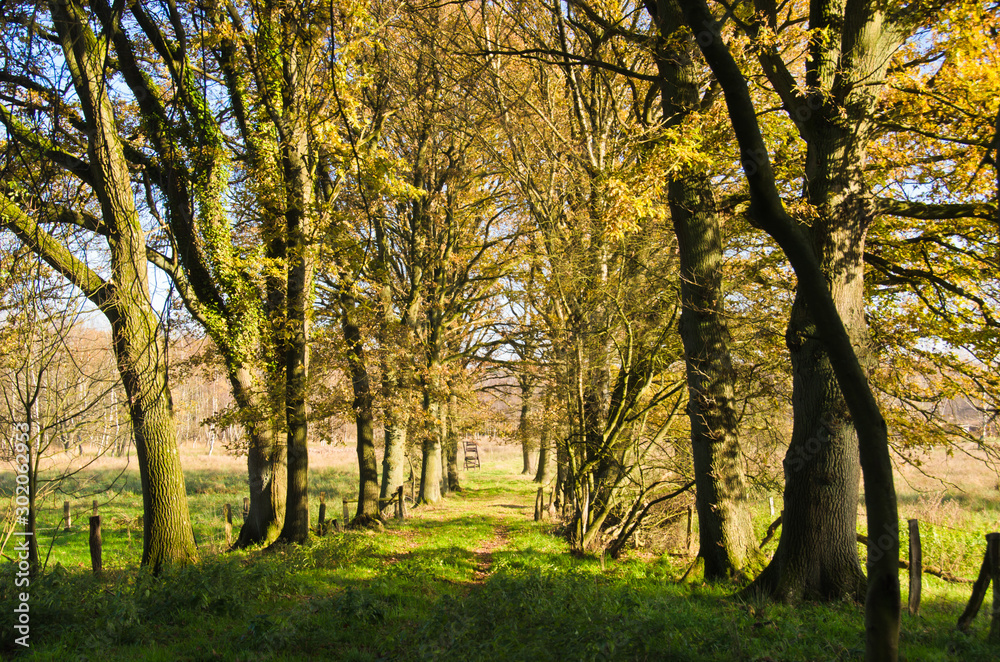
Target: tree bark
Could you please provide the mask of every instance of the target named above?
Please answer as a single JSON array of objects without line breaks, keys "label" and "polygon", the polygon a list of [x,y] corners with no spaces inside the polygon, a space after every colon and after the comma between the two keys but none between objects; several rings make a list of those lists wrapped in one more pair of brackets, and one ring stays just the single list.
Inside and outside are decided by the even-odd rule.
[{"label": "tree bark", "polygon": [[[785,477],[785,511],[781,538],[770,568],[756,582],[754,588],[772,592],[783,601],[861,599],[867,583],[857,555],[856,535],[860,472],[858,438],[826,350],[800,290],[796,297],[786,337],[793,368],[793,435],[783,464]],[[828,162],[811,173],[808,197],[821,213],[812,226],[813,242],[838,312],[852,340],[859,361],[865,366],[868,353],[867,326],[864,317],[863,257],[865,232],[868,225],[863,203],[849,192],[862,189],[863,182],[831,181],[830,173],[846,173],[854,168],[842,162],[837,166]],[[810,150],[823,154],[809,161],[829,160],[831,145],[817,145],[815,141],[810,144]]]},{"label": "tree bark", "polygon": [[278,442],[278,436],[281,432],[274,411],[261,371],[247,366],[238,365],[233,359],[226,362],[235,401],[240,410],[243,425],[248,437],[247,458],[249,502],[249,510],[233,548],[240,549],[259,544],[272,542],[280,533],[284,515],[286,492],[286,446]]},{"label": "tree bark", "polygon": [[110,254],[110,279],[105,282],[4,198],[2,217],[20,239],[81,290],[104,312],[111,326],[116,360],[128,398],[143,490],[144,532],[142,563],[158,571],[164,564],[194,560],[196,552],[178,451],[164,361],[165,349],[150,301],[144,233],[135,204],[130,174],[118,134],[115,112],[107,95],[104,51],[89,26],[83,7],[72,0],[52,0],[48,5],[87,126],[88,182],[99,201]]},{"label": "tree bark", "polygon": [[[405,480],[405,461],[408,428],[410,416],[408,380],[404,376],[407,367],[400,357],[412,344],[412,328],[417,314],[415,302],[408,307],[406,313],[406,323],[401,324],[393,311],[392,288],[384,284],[379,294],[379,340],[384,352],[382,363],[382,386],[384,402],[384,449],[380,497],[387,500]],[[380,225],[376,224],[377,234],[378,254],[375,272],[388,279],[386,267],[388,248]],[[395,345],[402,339],[401,348]],[[394,333],[397,328],[400,332]]]},{"label": "tree bark", "polygon": [[449,491],[456,492],[461,491],[458,463],[458,446],[460,442],[460,432],[458,422],[458,396],[454,393],[450,393],[448,403],[448,419],[449,423],[445,445],[445,451],[447,458],[447,480]]},{"label": "tree bark", "polygon": [[293,26],[283,24],[284,37],[282,47],[283,67],[282,104],[286,117],[283,127],[284,139],[281,149],[285,191],[286,257],[287,284],[285,330],[285,399],[287,430],[287,465],[288,469],[286,511],[282,530],[278,541],[303,544],[309,537],[307,418],[308,351],[313,282],[313,247],[309,245],[313,199],[308,162],[308,140],[298,51],[298,37]]},{"label": "tree bark", "polygon": [[442,415],[440,403],[432,396],[429,385],[425,385],[423,397],[423,408],[425,416],[425,424],[422,428],[422,463],[420,491],[418,497],[418,503],[425,504],[437,503],[441,498],[442,461],[441,460],[442,442],[439,423]]},{"label": "tree bark", "polygon": [[[726,579],[738,576],[756,549],[746,497],[747,486],[734,406],[735,379],[730,350],[730,333],[725,319],[723,279],[723,248],[717,207],[707,174],[683,171],[669,180],[667,189],[669,209],[679,249],[682,310],[679,325],[685,355],[688,398],[687,412],[690,423],[699,528],[699,556],[704,560],[706,579]],[[670,126],[680,125],[685,117],[700,106],[699,75],[692,60],[695,47],[693,35],[678,39],[684,15],[673,0],[660,2],[654,15],[663,38],[657,52],[664,116]]]},{"label": "tree bark", "polygon": [[441,425],[445,414],[441,409],[441,403],[437,396],[440,389],[435,388],[440,365],[432,360],[429,365],[430,378],[424,380],[423,389],[423,402],[424,424],[421,428],[423,433],[421,442],[423,454],[420,472],[420,493],[417,499],[417,503],[432,504],[441,500],[441,480],[442,476],[441,451],[442,444]]},{"label": "tree bark", "polygon": [[[730,118],[739,144],[742,164],[751,192],[750,214],[755,222],[778,242],[796,272],[799,292],[823,344],[859,437],[859,451],[865,486],[865,497],[870,535],[868,549],[868,586],[866,596],[866,660],[894,662],[898,657],[900,613],[898,516],[886,426],[846,327],[842,320],[815,247],[787,213],[781,200],[746,81],[721,37],[719,26],[703,0],[681,0],[686,22],[695,34],[703,54],[724,91]],[[848,14],[846,24],[866,35],[876,34],[881,23],[871,4],[863,3]],[[836,76],[843,75],[844,69],[835,62]],[[863,77],[866,93],[870,77]]]},{"label": "tree bark", "polygon": [[237,550],[255,545],[269,543],[277,538],[282,527],[287,490],[286,479],[287,466],[286,445],[277,443],[277,436],[280,432],[270,427],[270,422],[262,422],[248,431],[249,442],[247,459],[249,498],[249,511],[234,546]]},{"label": "tree bark", "polygon": [[441,465],[440,470],[441,484],[440,488],[442,496],[446,496],[450,491],[450,486],[448,478],[448,461],[447,442],[449,438],[450,422],[448,408],[448,402],[445,400],[436,404],[438,413],[436,424],[436,434],[440,443],[440,457]]},{"label": "tree bark", "polygon": [[538,463],[534,481],[543,485],[547,485],[552,479],[549,456],[552,445],[550,427],[555,422],[551,422],[548,416],[551,405],[551,398],[550,389],[546,387],[544,401],[543,422],[540,430]]},{"label": "tree bark", "polygon": [[142,486],[144,519],[144,539],[142,564],[151,566],[156,573],[165,564],[193,561],[196,553],[183,476],[176,441],[176,433],[164,366],[157,365],[162,351],[156,332],[156,321],[151,311],[141,311],[137,302],[133,309],[126,308],[123,315],[109,315],[114,338],[113,342],[124,387],[128,398]]},{"label": "tree bark", "polygon": [[[385,409],[386,422],[384,431],[385,439],[385,444],[382,468],[381,498],[388,498],[391,493],[405,482],[405,468],[404,463],[406,450],[407,432],[409,420],[409,413],[406,407],[390,402]],[[392,394],[387,394],[388,398],[396,397]]]},{"label": "tree bark", "polygon": [[359,473],[358,505],[354,523],[360,525],[364,525],[380,517],[377,461],[374,442],[374,397],[371,389],[360,326],[352,317],[357,303],[349,294],[341,292],[342,322],[344,337],[348,347],[348,361],[354,395],[353,407],[357,425],[357,450]]},{"label": "tree bark", "polygon": [[707,177],[691,174],[682,179],[674,178],[668,184],[668,198],[680,254],[682,312],[679,325],[685,352],[687,384],[689,395],[687,410],[690,423],[699,528],[699,556],[704,560],[706,580],[735,578],[756,550],[747,500],[747,484],[738,436],[736,412],[734,406],[735,376],[732,368],[729,344],[730,338],[723,308],[725,298],[722,286],[722,246],[719,226]]},{"label": "tree bark", "polygon": [[527,475],[533,473],[532,456],[533,448],[530,422],[531,404],[533,389],[531,382],[522,377],[519,381],[521,396],[521,403],[517,434],[521,444],[523,466],[520,474]]}]

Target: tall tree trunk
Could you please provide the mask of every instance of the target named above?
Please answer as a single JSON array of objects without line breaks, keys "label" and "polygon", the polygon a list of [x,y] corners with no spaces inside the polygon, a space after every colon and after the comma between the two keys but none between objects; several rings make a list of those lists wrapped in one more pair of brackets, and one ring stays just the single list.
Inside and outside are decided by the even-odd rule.
[{"label": "tall tree trunk", "polygon": [[304,543],[308,538],[309,524],[308,487],[307,408],[306,404],[308,347],[307,340],[307,317],[305,256],[295,257],[290,256],[288,334],[286,353],[287,487],[286,511],[282,531],[278,539],[284,542]]},{"label": "tall tree trunk", "polygon": [[377,461],[374,442],[374,398],[371,389],[360,326],[353,318],[356,307],[356,301],[346,293],[342,293],[341,298],[343,334],[348,347],[348,363],[351,375],[354,398],[353,406],[357,429],[357,450],[359,473],[358,505],[354,523],[364,525],[380,517]]},{"label": "tall tree trunk", "polygon": [[551,389],[546,387],[545,392],[543,412],[543,420],[540,432],[538,463],[534,481],[543,485],[547,485],[552,479],[549,457],[551,448],[551,442],[552,436],[549,428],[556,423],[549,418],[549,410],[551,406]]},{"label": "tall tree trunk", "polygon": [[423,401],[423,408],[425,420],[425,424],[422,428],[422,463],[420,491],[418,497],[418,502],[422,504],[430,504],[437,503],[441,498],[442,460],[441,462],[442,441],[440,435],[441,430],[437,422],[442,417],[440,402],[432,396],[430,385],[424,385]]},{"label": "tall tree trunk", "polygon": [[725,579],[740,575],[746,562],[752,557],[755,545],[747,500],[747,484],[737,432],[737,418],[733,403],[735,378],[731,363],[728,329],[723,308],[725,298],[722,287],[722,244],[709,181],[702,175],[691,175],[682,179],[672,179],[668,187],[671,215],[678,240],[681,266],[681,295],[683,307],[680,320],[680,333],[685,351],[687,381],[689,396],[687,411],[690,423],[699,528],[699,556],[705,561],[705,579]]},{"label": "tall tree trunk", "polygon": [[[705,174],[688,172],[671,178],[668,184],[668,202],[679,249],[682,310],[679,327],[685,353],[689,416],[696,487],[696,504],[699,520],[699,556],[704,560],[706,579],[725,579],[739,575],[755,549],[750,513],[746,500],[747,486],[734,406],[735,380],[730,351],[730,334],[725,319],[722,265],[723,253],[720,225],[710,180]],[[675,0],[661,1],[654,16],[665,40],[658,45],[657,64],[660,76],[663,112],[670,126],[678,126],[700,103],[700,75],[693,61],[694,37],[677,38],[685,19]]]},{"label": "tall tree trunk", "polygon": [[247,457],[249,500],[249,511],[234,545],[237,550],[259,544],[267,544],[276,539],[282,527],[287,489],[286,481],[287,463],[285,445],[277,443],[278,430],[271,428],[269,422],[262,422],[259,426],[255,426],[253,431],[248,431],[248,453]]},{"label": "tall tree trunk", "polygon": [[530,475],[533,470],[532,464],[533,442],[530,420],[533,390],[533,385],[528,379],[520,378],[519,382],[521,394],[521,403],[517,434],[521,444],[523,465],[521,475]]},{"label": "tall tree trunk", "polygon": [[[118,133],[114,110],[107,94],[104,50],[88,26],[83,7],[72,0],[51,0],[49,7],[87,124],[91,182],[100,204],[110,250],[111,280],[95,286],[100,279],[71,256],[48,247],[40,248],[44,258],[84,291],[103,310],[112,328],[115,357],[128,400],[138,458],[144,505],[144,534],[142,562],[157,571],[165,564],[194,560],[196,553],[179,454],[164,361],[165,350],[150,300],[144,232],[136,209],[130,174]],[[47,242],[37,230],[28,243]]]},{"label": "tall tree trunk", "polygon": [[458,464],[458,446],[460,442],[460,427],[458,423],[458,396],[454,393],[450,393],[448,403],[448,418],[449,422],[447,436],[445,443],[445,453],[447,457],[447,479],[449,491],[461,492]]},{"label": "tall tree trunk", "polygon": [[[42,448],[41,431],[41,425],[35,420],[29,407],[24,420],[27,426],[26,435],[29,439],[26,444],[27,448],[27,461],[28,493],[27,520],[24,530],[27,539],[28,549],[29,576],[32,578],[36,577],[40,570],[38,543],[37,512],[36,510],[38,477],[40,466],[40,453],[37,449]],[[38,430],[35,435],[31,435],[32,427]],[[33,399],[37,404],[37,399]],[[35,393],[37,398],[37,389]]]},{"label": "tall tree trunk", "polygon": [[[170,396],[166,386],[166,372],[162,360],[162,348],[157,331],[157,324],[139,285],[125,288],[131,296],[121,291],[117,292],[118,310],[108,315],[113,334],[113,344],[122,380],[128,399],[142,487],[144,518],[144,538],[142,564],[151,566],[156,573],[165,564],[191,561],[197,556],[178,450]],[[132,267],[118,270],[117,271],[115,280],[140,277]]]},{"label": "tall tree trunk", "polygon": [[[785,512],[780,543],[770,566],[756,584],[784,601],[860,599],[867,583],[857,555],[856,535],[860,472],[858,438],[829,357],[800,291],[796,297],[786,337],[793,365],[793,436],[784,461],[785,485]],[[820,214],[811,228],[814,248],[829,283],[831,294],[862,366],[868,363],[867,325],[864,316],[863,252],[870,213],[861,194],[865,186],[853,163],[864,163],[864,156],[851,149],[853,137],[831,126],[823,135],[809,143],[807,196]]]},{"label": "tall tree trunk", "polygon": [[569,430],[567,427],[564,434],[560,434],[554,441],[556,453],[556,507],[562,509],[568,503],[572,502],[570,482],[569,459]]},{"label": "tall tree trunk", "polygon": [[[407,434],[409,419],[409,413],[407,408],[394,402],[389,402],[385,409],[385,444],[382,468],[381,498],[388,498],[391,492],[405,483],[405,461]],[[387,398],[392,399],[396,395],[387,393]]]},{"label": "tall tree trunk", "polygon": [[[869,533],[868,558],[868,585],[865,604],[866,660],[893,662],[897,659],[901,607],[898,570],[899,548],[898,515],[886,425],[873,394],[852,337],[842,319],[835,296],[838,284],[828,281],[824,260],[833,257],[835,252],[816,253],[816,235],[811,242],[786,211],[780,197],[747,83],[721,36],[719,26],[703,0],[681,0],[686,22],[699,35],[698,44],[724,92],[731,120],[740,148],[741,161],[753,197],[749,212],[756,223],[778,242],[795,270],[798,282],[798,296],[806,305],[843,395],[859,438],[859,451],[864,480]],[[811,57],[810,64],[828,62],[830,79],[856,85],[853,95],[849,88],[842,96],[849,104],[820,92],[814,99],[824,111],[825,118],[847,116],[857,109],[858,96],[870,103],[876,93],[872,85],[882,79],[893,48],[880,48],[898,38],[898,29],[888,23],[880,4],[862,3],[843,15],[844,39],[813,40],[810,45],[814,50],[846,42],[850,45],[849,56],[854,69],[835,58],[823,60]],[[861,123],[850,129],[863,137],[867,115],[862,112]],[[863,161],[854,160],[859,155],[845,153],[851,162],[845,165],[861,168]],[[841,18],[828,12],[815,14],[822,21]],[[789,96],[789,111],[793,111],[801,98]],[[793,344],[805,340],[792,336]]]},{"label": "tall tree trunk", "polygon": [[449,437],[450,422],[449,416],[447,400],[437,403],[437,410],[439,414],[435,423],[436,432],[440,445],[440,457],[441,465],[440,469],[441,491],[441,496],[446,496],[450,491],[450,487],[448,477],[448,462],[447,441]]},{"label": "tall tree trunk", "polygon": [[[382,386],[384,403],[384,449],[380,498],[386,499],[405,482],[405,461],[408,425],[410,418],[410,403],[408,381],[404,376],[405,364],[391,351],[398,339],[393,332],[397,327],[401,330],[404,345],[398,348],[401,353],[406,351],[412,338],[412,326],[417,315],[415,303],[407,308],[406,323],[401,325],[394,312],[391,287],[385,286],[380,290],[379,303],[379,339],[384,352],[382,363]],[[384,274],[387,250],[383,234],[378,232],[378,255],[376,272]]]},{"label": "tall tree trunk", "polygon": [[239,549],[272,542],[280,533],[285,507],[286,489],[286,447],[277,441],[280,431],[271,396],[267,391],[262,368],[254,368],[241,363],[221,344],[233,393],[248,440],[247,454],[249,510],[233,548]]},{"label": "tall tree trunk", "polygon": [[307,418],[308,358],[309,330],[312,302],[313,250],[308,241],[311,230],[311,217],[313,204],[312,185],[308,163],[308,140],[297,50],[299,36],[292,25],[284,25],[282,104],[286,117],[283,129],[285,141],[282,145],[282,162],[285,190],[286,252],[287,284],[285,330],[285,399],[287,430],[287,494],[285,518],[279,542],[304,543],[309,534]]}]

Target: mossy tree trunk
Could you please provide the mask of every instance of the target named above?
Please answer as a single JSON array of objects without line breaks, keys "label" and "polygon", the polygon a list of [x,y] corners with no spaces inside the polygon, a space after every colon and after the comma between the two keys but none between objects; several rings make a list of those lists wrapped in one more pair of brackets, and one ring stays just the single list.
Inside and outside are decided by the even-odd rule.
[{"label": "mossy tree trunk", "polygon": [[304,543],[309,535],[308,472],[308,424],[307,409],[309,342],[312,306],[315,246],[311,245],[315,210],[310,163],[305,91],[303,83],[305,59],[301,52],[315,45],[301,42],[306,36],[299,33],[291,17],[283,16],[281,21],[282,41],[281,46],[282,68],[281,100],[283,120],[280,124],[281,136],[281,162],[284,188],[287,291],[285,300],[286,310],[284,334],[285,388],[285,414],[287,429],[287,493],[285,517],[278,542]]},{"label": "mossy tree trunk", "polygon": [[[163,62],[177,92],[169,97],[146,73],[146,55],[140,53],[141,45],[122,29],[110,30],[116,19],[106,0],[95,0],[90,6],[111,34],[122,77],[134,93],[146,140],[159,156],[155,163],[139,162],[164,198],[166,220],[178,249],[170,256],[149,251],[148,258],[171,277],[190,314],[202,325],[220,350],[248,440],[248,481],[250,509],[235,546],[241,547],[273,540],[280,530],[285,505],[285,448],[276,438],[284,431],[283,395],[279,340],[274,334],[284,316],[284,277],[271,270],[263,279],[239,256],[243,239],[232,227],[222,200],[228,193],[229,150],[223,132],[188,61],[190,52],[170,46],[188,40],[183,22],[172,22],[168,27],[152,18],[140,2],[129,6],[137,25]],[[244,140],[246,162],[252,171],[271,170],[277,148],[256,127],[239,48],[217,3],[206,4],[206,19],[225,35],[213,53],[220,66],[239,137]],[[275,201],[263,200],[260,213],[261,235],[266,238],[259,254],[280,264],[284,262],[284,241],[275,225],[283,212]],[[257,44],[266,49],[267,38]]]},{"label": "mossy tree trunk", "polygon": [[80,225],[104,237],[108,243],[110,276],[106,282],[7,198],[0,200],[2,222],[43,259],[76,286],[104,313],[110,324],[117,365],[128,399],[143,491],[144,523],[142,563],[158,570],[165,564],[192,561],[196,555],[166,375],[165,352],[157,318],[151,307],[146,258],[145,236],[135,202],[130,173],[118,132],[114,108],[108,96],[105,45],[91,30],[84,7],[73,0],[54,0],[47,5],[86,125],[86,161],[66,158],[63,164],[89,186],[100,206],[101,218],[91,218],[82,210],[75,211]]}]

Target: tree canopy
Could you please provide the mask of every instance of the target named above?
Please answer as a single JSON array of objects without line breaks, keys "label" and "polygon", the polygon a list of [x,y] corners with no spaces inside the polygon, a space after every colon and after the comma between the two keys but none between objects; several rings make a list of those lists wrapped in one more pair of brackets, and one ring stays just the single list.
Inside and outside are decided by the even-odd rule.
[{"label": "tree canopy", "polygon": [[[998,8],[994,3],[709,2],[705,0],[302,3],[139,0],[127,4],[54,0],[6,4],[0,48],[0,223],[5,254],[1,286],[20,281],[18,261],[30,252],[46,265],[38,298],[87,298],[106,318],[142,471],[146,510],[143,562],[157,567],[196,558],[178,457],[159,276],[166,275],[193,325],[213,341],[230,386],[247,460],[248,516],[236,545],[305,542],[310,536],[308,443],[323,420],[335,417],[355,424],[360,475],[355,525],[373,525],[410,468],[422,504],[433,504],[460,487],[457,446],[472,426],[502,410],[524,451],[524,472],[549,482],[574,550],[621,552],[652,508],[694,488],[706,577],[752,579],[749,590],[788,602],[867,597],[868,659],[895,659],[899,629],[898,528],[892,464],[920,448],[985,440],[998,404],[1000,130]],[[783,485],[787,506],[778,550],[762,572],[745,502],[753,489]],[[7,298],[0,341],[16,337],[31,303]],[[861,478],[870,534],[866,568],[855,545]],[[945,404],[960,401],[982,414],[978,435],[947,415]]]}]

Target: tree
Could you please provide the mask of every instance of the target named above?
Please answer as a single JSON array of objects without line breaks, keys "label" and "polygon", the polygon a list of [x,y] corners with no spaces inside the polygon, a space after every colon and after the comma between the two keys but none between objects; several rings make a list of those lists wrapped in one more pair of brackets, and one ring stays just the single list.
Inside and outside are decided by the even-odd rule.
[{"label": "tree", "polygon": [[506,107],[503,142],[508,153],[505,172],[517,185],[534,232],[536,283],[526,286],[538,320],[544,325],[549,361],[562,367],[559,388],[568,416],[568,438],[557,441],[564,500],[573,504],[574,514],[569,530],[574,550],[601,547],[609,537],[627,535],[643,509],[631,507],[665,486],[662,443],[674,419],[680,387],[669,367],[678,350],[672,333],[676,317],[675,255],[666,238],[665,188],[659,177],[646,177],[652,163],[675,163],[681,151],[658,132],[652,59],[647,51],[629,48],[629,39],[642,32],[638,15],[624,7],[607,19],[573,3],[568,8],[530,5],[509,8],[512,34],[503,41],[485,36],[483,49],[494,55],[517,55],[532,63],[523,77],[493,77],[498,105]]},{"label": "tree", "polygon": [[[299,543],[308,535],[306,421],[307,364],[315,255],[327,229],[329,212],[341,190],[345,149],[339,127],[350,120],[342,105],[350,102],[351,46],[337,46],[333,30],[339,24],[348,36],[361,27],[365,17],[330,6],[312,7],[293,20],[271,3],[260,8],[206,5],[203,18],[168,7],[160,22],[160,8],[130,5],[131,24],[117,27],[110,7],[99,2],[95,7],[113,39],[123,75],[132,91],[145,145],[131,150],[130,157],[143,174],[152,213],[160,218],[159,207],[165,208],[165,237],[149,257],[172,277],[191,314],[208,330],[224,358],[241,419],[247,429],[251,511],[237,544],[242,546],[276,539]],[[320,43],[340,52],[342,69],[321,55]],[[151,66],[137,53],[143,48],[157,55],[159,66]],[[321,113],[312,104],[327,100]]]},{"label": "tree", "polygon": [[[10,188],[0,198],[0,222],[92,301],[106,316],[112,328],[117,362],[128,399],[143,489],[144,539],[142,562],[156,569],[167,563],[188,561],[196,556],[164,367],[162,339],[156,315],[151,306],[146,259],[145,234],[134,197],[128,164],[108,86],[107,36],[95,34],[82,6],[70,0],[55,0],[47,5],[51,28],[30,21],[40,32],[38,40],[29,38],[22,71],[6,79],[12,100],[0,113],[11,140],[19,145],[17,170],[6,172]],[[34,186],[39,181],[10,180],[29,160],[40,160],[76,179],[87,194],[77,199],[77,206],[62,206]],[[74,225],[104,239],[109,267],[103,277],[44,227],[53,223]],[[32,48],[52,47],[48,53],[71,81],[73,100],[63,102],[61,94],[32,78],[38,73],[30,64]],[[32,131],[31,120],[39,109],[45,120],[43,131]],[[61,122],[59,108],[72,109],[72,122]],[[68,135],[68,128],[84,129],[77,135]],[[30,98],[37,94],[43,99],[37,106]]]},{"label": "tree", "polygon": [[[706,163],[695,164],[668,173],[667,197],[679,251],[682,310],[679,327],[684,346],[688,392],[687,411],[690,423],[699,525],[699,555],[705,562],[705,578],[718,579],[741,574],[744,566],[754,556],[755,544],[746,497],[748,489],[738,435],[735,405],[735,380],[725,308],[726,293],[723,288],[723,250],[720,214]],[[698,112],[710,112],[716,93],[712,86],[703,98],[699,90],[701,83],[694,57],[695,44],[692,35],[682,33],[683,19],[679,6],[672,1],[647,5],[663,38],[656,51],[662,98],[665,130],[700,130]]]},{"label": "tree", "polygon": [[[514,243],[518,231],[507,224],[504,183],[493,175],[494,167],[481,143],[489,133],[495,111],[480,102],[482,61],[454,54],[467,49],[464,29],[470,19],[461,9],[436,7],[408,7],[405,12],[387,14],[386,21],[394,27],[386,49],[375,52],[381,77],[365,93],[367,112],[376,117],[388,117],[379,136],[379,147],[395,159],[399,180],[393,193],[366,207],[371,233],[362,240],[374,244],[374,259],[364,275],[376,284],[369,295],[378,312],[386,411],[386,459],[382,490],[391,489],[402,472],[398,458],[407,422],[421,434],[421,503],[439,501],[449,458],[447,424],[452,379],[460,372],[461,357],[477,351],[469,342],[487,322],[490,298],[497,296],[495,285],[510,258],[503,250]],[[414,422],[400,407],[410,399],[410,389],[419,391],[421,417]]]},{"label": "tree", "polygon": [[[842,393],[858,436],[869,522],[868,590],[866,600],[866,660],[895,660],[897,656],[900,611],[898,569],[898,519],[886,427],[838,305],[838,279],[829,272],[833,249],[838,249],[842,267],[856,264],[858,248],[865,228],[863,186],[852,191],[863,199],[837,195],[827,199],[836,183],[842,185],[863,173],[852,170],[855,160],[864,156],[864,132],[873,100],[869,86],[883,74],[889,57],[884,47],[898,37],[892,32],[884,33],[877,28],[890,18],[868,3],[845,8],[840,39],[831,32],[822,39],[812,40],[807,93],[815,96],[805,98],[789,87],[780,88],[791,112],[812,97],[821,111],[813,129],[821,129],[826,148],[813,156],[824,155],[815,203],[826,203],[812,241],[789,216],[778,193],[775,178],[744,77],[719,32],[719,26],[702,0],[681,1],[686,22],[698,38],[699,47],[722,87],[741,152],[741,160],[752,195],[751,218],[780,244],[798,276],[797,306],[815,335],[808,339],[791,337],[789,345],[794,353],[806,343],[817,343],[801,358],[811,360],[808,370],[800,363],[798,379],[820,378],[806,394],[815,398],[817,387],[829,395],[831,375]],[[837,90],[846,111],[842,114],[823,85],[845,85]],[[804,402],[799,399],[796,426],[802,426],[801,413],[816,415],[814,408],[801,412]],[[863,133],[859,136],[848,135],[850,127],[838,123],[845,118]],[[837,232],[817,242],[816,232],[823,227]],[[795,480],[790,460],[786,457],[786,482]],[[807,581],[808,574],[790,584],[794,593]],[[829,12],[812,15],[825,23],[833,15]],[[765,19],[776,22],[777,14],[764,12]],[[781,548],[774,559],[780,564],[784,559]],[[829,469],[843,475],[844,469],[835,465]],[[808,563],[814,556],[808,553],[800,557]],[[851,448],[843,449],[850,459]]]},{"label": "tree", "polygon": [[[133,96],[130,100],[123,85],[112,90],[130,110],[128,127],[122,126],[124,154],[145,192],[146,211],[159,223],[146,248],[147,258],[169,275],[193,317],[205,327],[221,352],[249,440],[248,463],[251,508],[236,545],[242,546],[270,540],[277,534],[284,502],[285,447],[274,441],[284,422],[279,417],[282,395],[275,383],[283,376],[267,346],[274,344],[270,326],[283,306],[283,279],[253,272],[262,265],[246,255],[247,247],[234,238],[235,228],[229,228],[223,202],[228,164],[224,135],[205,93],[206,80],[197,80],[188,45],[202,46],[204,23],[192,27],[191,17],[178,12],[176,6],[162,17],[158,9],[136,2],[121,17],[105,2],[97,1],[91,6],[117,57],[117,71]],[[246,101],[232,39],[221,39],[214,53],[233,105],[239,129],[247,135]],[[259,166],[267,157],[254,135],[249,138],[248,161]],[[281,253],[282,242],[271,231],[266,242],[268,258]],[[218,8],[209,4],[207,18],[218,25]],[[201,49],[202,64],[211,61],[205,49]]]},{"label": "tree", "polygon": [[359,467],[359,492],[357,513],[354,522],[359,523],[370,521],[379,517],[380,511],[379,505],[378,474],[374,440],[374,396],[367,370],[367,363],[360,326],[357,317],[357,303],[347,292],[341,292],[341,300],[343,333],[348,346],[348,361],[355,398],[353,404],[357,427],[357,447]]},{"label": "tree", "polygon": [[14,459],[27,479],[25,492],[18,491],[17,507],[25,509],[29,570],[34,575],[42,570],[38,551],[40,530],[36,527],[37,505],[57,489],[68,494],[78,492],[69,484],[72,478],[104,454],[125,445],[119,438],[103,435],[94,456],[80,461],[77,457],[83,434],[90,436],[106,425],[106,419],[117,415],[118,404],[113,394],[120,387],[110,353],[93,347],[79,327],[83,314],[81,297],[74,293],[33,254],[20,247],[7,245],[0,268],[4,276],[0,286],[0,305],[5,323],[0,332],[0,347],[4,348],[0,365],[0,381],[3,398],[0,404],[0,417],[5,429],[17,432],[9,435],[5,455]]}]

